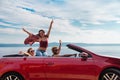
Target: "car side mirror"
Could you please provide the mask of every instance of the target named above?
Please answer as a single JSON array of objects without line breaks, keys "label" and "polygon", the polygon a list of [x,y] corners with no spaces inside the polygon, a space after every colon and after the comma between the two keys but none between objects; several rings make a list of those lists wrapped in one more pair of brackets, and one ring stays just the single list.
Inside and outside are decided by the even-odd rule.
[{"label": "car side mirror", "polygon": [[80,56],[82,57],[82,60],[86,60],[88,57],[88,53],[84,52],[82,52]]}]

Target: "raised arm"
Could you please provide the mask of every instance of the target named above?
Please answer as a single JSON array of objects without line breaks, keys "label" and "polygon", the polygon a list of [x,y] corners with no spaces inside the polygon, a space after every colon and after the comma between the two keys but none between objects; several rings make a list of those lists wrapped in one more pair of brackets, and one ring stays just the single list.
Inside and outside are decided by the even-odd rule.
[{"label": "raised arm", "polygon": [[48,39],[49,37],[52,26],[53,22],[53,19],[50,24],[49,29],[47,33]]},{"label": "raised arm", "polygon": [[23,28],[21,29],[28,34],[30,36],[33,34],[29,32]]},{"label": "raised arm", "polygon": [[58,52],[59,54],[61,50],[61,46],[62,42],[63,41],[59,40],[59,45]]}]

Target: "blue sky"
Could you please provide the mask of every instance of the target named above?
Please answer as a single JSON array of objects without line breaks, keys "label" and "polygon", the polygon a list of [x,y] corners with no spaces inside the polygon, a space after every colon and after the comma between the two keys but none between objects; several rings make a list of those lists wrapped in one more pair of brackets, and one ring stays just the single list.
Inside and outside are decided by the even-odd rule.
[{"label": "blue sky", "polygon": [[120,0],[0,0],[0,43],[23,43],[24,40],[28,35],[22,31],[22,28],[24,28],[31,32],[35,34],[37,34],[40,29],[44,29],[47,32],[49,25],[51,20],[54,19],[54,22],[53,26],[49,40],[49,42],[59,42],[57,41],[61,39],[64,42],[68,42],[87,43],[120,43]]}]

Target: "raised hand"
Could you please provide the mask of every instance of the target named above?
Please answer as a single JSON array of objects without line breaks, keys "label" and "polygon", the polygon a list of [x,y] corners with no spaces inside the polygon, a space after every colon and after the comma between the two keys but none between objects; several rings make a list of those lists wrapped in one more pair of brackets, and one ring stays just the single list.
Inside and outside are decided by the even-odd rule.
[{"label": "raised hand", "polygon": [[22,29],[23,31],[27,31],[23,28]]},{"label": "raised hand", "polygon": [[60,45],[62,42],[60,39],[59,41]]},{"label": "raised hand", "polygon": [[21,29],[28,34],[30,36],[33,34],[29,32],[23,28]]},{"label": "raised hand", "polygon": [[52,18],[51,24],[54,22]]}]

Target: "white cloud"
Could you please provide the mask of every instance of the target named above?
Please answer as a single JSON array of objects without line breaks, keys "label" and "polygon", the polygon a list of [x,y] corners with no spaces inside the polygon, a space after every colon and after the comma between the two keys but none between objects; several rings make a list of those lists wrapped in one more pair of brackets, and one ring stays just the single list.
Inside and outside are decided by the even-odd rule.
[{"label": "white cloud", "polygon": [[84,32],[83,32],[81,36],[81,38],[83,41],[81,42],[94,43],[120,43],[119,40],[120,42],[120,36],[119,38],[120,32],[114,31],[98,30],[88,30]]},{"label": "white cloud", "polygon": [[[51,34],[50,41],[58,41],[60,39],[64,41],[65,42],[77,42],[92,43],[120,43],[120,33],[119,31],[105,30],[101,29],[91,30],[83,30],[77,27],[75,29],[75,27],[70,25],[68,21],[67,21],[60,23],[58,23],[62,21],[60,20],[56,20],[53,29],[54,27],[54,31],[51,32],[54,33],[52,32],[57,31],[56,34],[58,31],[58,35]],[[63,35],[61,34],[64,33]]]},{"label": "white cloud", "polygon": [[[84,23],[96,24],[100,24],[101,22],[102,20],[102,22],[111,21],[116,21],[120,19],[116,16],[120,16],[120,10],[116,9],[119,7],[120,7],[119,2],[105,3],[104,2],[104,6],[99,0],[96,1],[90,0],[83,1],[83,0],[70,1],[66,0],[66,5],[60,7],[60,6],[53,5],[47,4],[43,4],[39,2],[38,4],[36,1],[36,4],[37,5],[32,5],[32,3],[35,3],[35,1],[31,1],[31,3],[27,3],[27,1],[19,1],[19,0],[16,2],[11,0],[11,3],[10,1],[4,4],[8,4],[6,6],[6,8],[1,8],[1,9],[5,10],[1,12],[4,12],[6,9],[8,13],[9,12],[7,17],[5,18],[11,20],[12,18],[12,21],[16,22],[16,20],[19,24],[20,22],[22,23],[26,23],[28,24],[37,26],[41,24],[39,23],[44,20],[45,20],[45,17],[41,16],[42,15],[50,17],[53,16],[58,17],[62,19],[74,19],[79,20]],[[33,8],[38,12],[35,14],[31,14],[33,13],[28,12],[17,7],[18,6],[20,6]],[[14,2],[16,4],[11,4]]]},{"label": "white cloud", "polygon": [[0,28],[0,33],[10,34],[14,34],[12,35],[17,34],[23,34],[22,28],[21,30],[9,28]]},{"label": "white cloud", "polygon": [[0,22],[0,25],[7,26],[13,26],[11,24],[7,24],[2,22]]},{"label": "white cloud", "polygon": [[[43,2],[45,1],[39,2],[41,1],[38,2],[34,0],[27,0],[23,1],[19,0],[1,0],[0,3],[1,10],[0,11],[0,18],[5,20],[5,21],[14,23],[19,24],[19,27],[24,27],[32,32],[32,30],[38,30],[42,28],[46,30],[47,31],[52,17],[56,17],[53,25],[53,29],[52,29],[50,41],[55,41],[61,38],[62,38],[63,41],[80,42],[95,43],[120,43],[120,39],[119,37],[120,33],[115,31],[96,30],[83,30],[79,27],[74,27],[76,26],[71,25],[70,20],[76,20],[80,21],[82,25],[86,27],[90,25],[88,24],[99,25],[103,24],[102,25],[106,22],[116,21],[114,22],[119,23],[120,23],[120,10],[118,9],[120,6],[120,2],[113,1],[108,3],[103,1],[104,0],[95,0],[97,1],[89,0],[84,0],[86,1],[80,0],[75,0],[77,1],[71,0],[65,0],[65,3],[60,6],[61,5],[47,4]],[[3,28],[5,29],[0,29],[0,32],[3,33],[10,32],[10,34],[15,34],[13,33],[24,35],[22,34],[24,33],[20,30],[8,28]],[[25,10],[19,7],[33,8],[36,12],[35,13]],[[0,24],[3,25],[7,26],[11,26],[11,24],[2,23],[2,21]],[[56,32],[56,34],[53,33]]]}]

